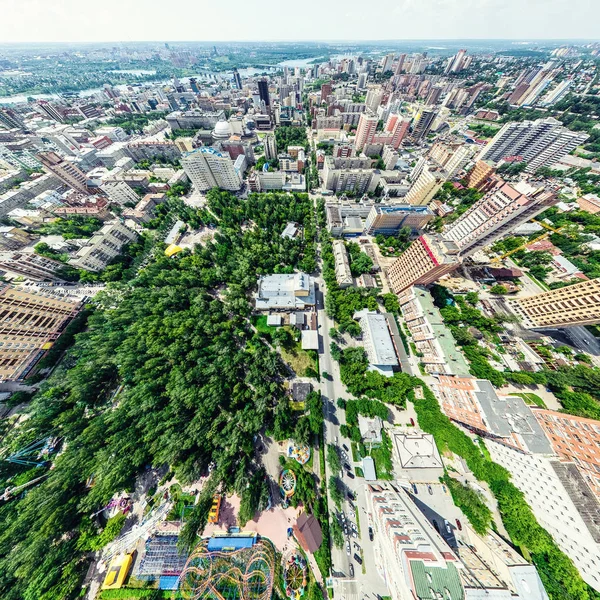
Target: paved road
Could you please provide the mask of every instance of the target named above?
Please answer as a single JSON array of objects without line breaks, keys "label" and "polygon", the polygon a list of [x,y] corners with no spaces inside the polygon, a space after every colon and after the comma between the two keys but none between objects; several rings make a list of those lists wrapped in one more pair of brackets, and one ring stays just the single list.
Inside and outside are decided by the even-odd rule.
[{"label": "paved road", "polygon": [[[356,495],[356,506],[361,535],[346,537],[345,543],[349,541],[352,555],[348,556],[345,546],[342,550],[332,546],[332,574],[335,580],[335,596],[347,600],[362,600],[371,596],[371,594],[388,595],[387,589],[376,568],[374,549],[368,535],[368,521],[366,509],[365,482],[357,477],[351,478],[345,473],[340,477],[344,485],[345,499],[342,505],[342,511],[350,522],[356,522],[356,518],[351,517],[348,491]],[[338,398],[348,399],[352,397],[341,382],[338,363],[331,357],[329,331],[336,324],[327,315],[324,309],[326,286],[322,276],[315,277],[317,288],[316,296],[320,338],[320,349],[319,354],[320,370],[329,374],[328,378],[321,377],[321,389],[324,405],[325,427],[325,443],[337,444],[340,451],[345,444],[349,460],[352,465],[351,446],[350,441],[340,435],[340,425],[345,423],[345,411],[337,407],[336,402]],[[356,543],[361,548],[364,561],[364,569],[354,558],[354,553],[361,554],[354,545]],[[330,518],[337,518],[337,509],[329,497]],[[327,481],[332,474],[328,462],[326,467]],[[354,570],[354,577],[350,578],[350,566],[352,562]],[[320,268],[323,263],[319,257]]]}]

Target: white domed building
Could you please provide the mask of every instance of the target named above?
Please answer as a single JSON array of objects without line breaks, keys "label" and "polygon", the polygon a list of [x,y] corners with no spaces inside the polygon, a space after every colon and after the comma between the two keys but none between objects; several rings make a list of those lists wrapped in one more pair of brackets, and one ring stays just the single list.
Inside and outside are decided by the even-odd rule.
[{"label": "white domed building", "polygon": [[227,121],[218,121],[215,126],[212,132],[212,136],[214,140],[227,140],[233,133],[230,123]]}]

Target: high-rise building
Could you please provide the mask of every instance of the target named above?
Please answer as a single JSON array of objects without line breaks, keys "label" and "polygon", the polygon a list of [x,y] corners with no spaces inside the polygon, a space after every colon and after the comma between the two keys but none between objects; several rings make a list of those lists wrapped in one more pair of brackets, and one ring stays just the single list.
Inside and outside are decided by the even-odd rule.
[{"label": "high-rise building", "polygon": [[35,365],[61,334],[69,320],[75,316],[81,307],[81,303],[75,303],[44,294],[21,290],[6,284],[0,291],[0,310],[3,316],[0,328],[2,343],[0,347],[0,381],[11,381],[24,379]]},{"label": "high-rise building", "polygon": [[454,243],[443,240],[440,236],[426,234],[421,236],[411,244],[403,254],[392,264],[387,273],[392,291],[397,294],[414,285],[427,285],[434,282],[443,276],[453,271],[461,265],[457,255],[458,251]]},{"label": "high-rise building", "polygon": [[574,132],[562,126],[560,122],[551,117],[533,121],[513,122],[505,124],[487,146],[481,152],[477,158],[498,162],[508,158],[517,157],[522,161],[527,163],[527,171],[534,172],[541,167],[552,165],[588,139],[589,135],[583,132]]},{"label": "high-rise building", "polygon": [[268,160],[273,160],[277,158],[278,151],[275,136],[271,134],[267,134],[263,141],[265,153],[265,158]]},{"label": "high-rise building", "polygon": [[403,487],[387,484],[375,485],[367,485],[367,501],[369,513],[372,517],[377,549],[378,566],[383,572],[393,600],[435,598],[461,599],[466,597],[459,573],[463,566],[456,556],[420,510]]},{"label": "high-rise building", "polygon": [[24,129],[24,122],[20,115],[13,110],[8,108],[0,108],[0,123],[9,129],[17,128],[18,129]]},{"label": "high-rise building", "polygon": [[446,229],[443,234],[444,239],[455,242],[463,257],[469,256],[478,250],[492,243],[510,231],[534,217],[559,200],[555,192],[542,186],[535,188],[524,182],[520,182],[514,186],[499,179],[489,192]]},{"label": "high-rise building", "polygon": [[375,86],[370,88],[367,92],[365,103],[368,111],[375,113],[380,105],[383,97],[383,90],[379,86]]},{"label": "high-rise building", "polygon": [[404,64],[406,59],[406,54],[400,54],[398,60],[395,71],[395,76],[399,75],[403,72],[404,68]]},{"label": "high-rise building", "polygon": [[474,166],[468,174],[466,180],[467,187],[482,190],[486,189],[491,184],[491,178],[495,171],[495,169],[490,161],[478,160]]},{"label": "high-rise building", "polygon": [[447,142],[440,141],[435,143],[432,147],[429,154],[429,158],[439,165],[443,167],[447,173],[449,178],[454,177],[466,164],[471,156],[475,153],[473,146],[461,143]]},{"label": "high-rise building", "polygon": [[445,74],[452,73],[456,73],[464,68],[464,57],[467,51],[464,49],[460,49],[456,55],[450,58],[444,72]]},{"label": "high-rise building", "polygon": [[270,107],[269,84],[267,79],[263,78],[258,80],[258,84],[259,98],[263,102],[268,109]]},{"label": "high-rise building", "polygon": [[331,82],[326,83],[322,84],[321,89],[321,102],[326,102],[329,95],[331,96],[333,87]]},{"label": "high-rise building", "polygon": [[416,122],[413,124],[413,128],[411,136],[414,142],[420,142],[429,132],[437,115],[437,111],[430,109],[423,109],[417,118]]},{"label": "high-rise building", "polygon": [[358,152],[362,150],[364,146],[370,143],[376,132],[378,121],[378,116],[371,114],[364,112],[366,113],[361,113],[355,139],[355,147]]},{"label": "high-rise building", "polygon": [[586,482],[600,500],[600,421],[545,409],[533,408],[532,412],[546,435],[555,453],[564,462],[573,462],[578,468]]},{"label": "high-rise building", "polygon": [[87,176],[74,164],[63,159],[54,152],[43,152],[37,155],[43,166],[47,171],[52,173],[57,176],[60,180],[71,188],[83,194],[90,195],[91,193],[87,185]]},{"label": "high-rise building", "polygon": [[[199,94],[200,90],[197,83],[197,79],[192,77],[189,80],[190,87],[193,93]],[[235,73],[237,73],[237,69],[233,69],[235,78]]]},{"label": "high-rise building", "polygon": [[575,465],[540,455],[532,455],[486,438],[485,443],[493,461],[509,471],[513,483],[523,494],[526,501],[541,526],[545,528],[562,551],[572,560],[584,581],[596,590],[600,592],[600,529],[597,516],[600,512],[600,504]]},{"label": "high-rise building", "polygon": [[45,100],[39,100],[37,104],[38,109],[47,116],[53,120],[63,123],[65,119],[62,113],[53,105],[49,102]]},{"label": "high-rise building", "polygon": [[233,79],[237,88],[237,89],[241,90],[243,86],[242,87],[242,82],[241,77],[237,69],[235,67],[233,70]]},{"label": "high-rise building", "polygon": [[532,296],[510,300],[510,306],[523,320],[523,325],[530,328],[548,328],[565,327],[579,325],[588,325],[600,323],[600,279],[592,279],[558,289],[543,292]]},{"label": "high-rise building", "polygon": [[425,206],[429,204],[448,177],[447,173],[443,168],[429,164],[425,164],[419,175],[412,184],[405,198],[406,202],[414,206]]},{"label": "high-rise building", "polygon": [[231,191],[237,191],[241,188],[242,180],[240,173],[234,168],[234,164],[228,156],[222,154],[213,148],[209,147],[202,147],[183,155],[181,162],[186,173],[196,188],[200,191],[204,192],[216,187]]},{"label": "high-rise building", "polygon": [[394,55],[395,54],[391,53],[386,55],[383,59],[382,64],[382,73],[384,73],[388,71],[391,71],[394,58]]}]

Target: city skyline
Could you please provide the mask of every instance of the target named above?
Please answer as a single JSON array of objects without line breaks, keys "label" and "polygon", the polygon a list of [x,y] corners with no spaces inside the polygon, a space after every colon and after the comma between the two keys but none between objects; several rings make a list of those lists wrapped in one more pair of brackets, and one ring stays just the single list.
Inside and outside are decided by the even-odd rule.
[{"label": "city skyline", "polygon": [[[178,6],[187,18],[175,20],[171,7],[157,3],[120,2],[107,0],[101,12],[69,0],[58,5],[29,0],[17,4],[16,0],[4,1],[4,13],[12,17],[10,30],[5,32],[4,43],[25,42],[122,42],[167,40],[182,41],[198,39],[198,30],[205,30],[213,41],[341,40],[398,40],[410,22],[410,40],[441,39],[598,39],[595,24],[600,16],[600,7],[589,0],[552,0],[543,4],[536,2],[521,4],[517,0],[477,2],[473,0],[451,1],[436,0],[428,3],[419,3],[409,0],[397,3],[392,0],[384,0],[377,11],[366,11],[364,6],[356,0],[346,1],[341,12],[339,6],[322,4],[311,0],[293,16],[293,30],[286,34],[291,22],[283,16],[265,16],[262,12],[251,11],[239,0],[227,4],[227,9],[218,5],[206,5],[183,1]],[[331,35],[331,22],[336,22],[336,35]],[[313,10],[319,10],[320,19],[313,19]],[[243,15],[243,19],[232,19],[235,14]]]}]

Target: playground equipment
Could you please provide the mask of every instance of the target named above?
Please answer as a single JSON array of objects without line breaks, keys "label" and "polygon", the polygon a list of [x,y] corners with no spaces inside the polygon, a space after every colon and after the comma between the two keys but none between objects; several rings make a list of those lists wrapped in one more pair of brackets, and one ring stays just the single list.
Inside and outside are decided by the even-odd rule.
[{"label": "playground equipment", "polygon": [[308,582],[308,573],[305,559],[300,554],[293,554],[284,561],[284,583],[286,596],[294,600],[298,600],[304,596]]},{"label": "playground equipment", "polygon": [[115,514],[119,511],[126,515],[129,512],[132,506],[132,502],[129,496],[126,495],[121,497],[117,496],[112,498],[109,503],[91,515],[91,519],[92,518],[104,511],[108,511],[109,514],[109,518]]},{"label": "playground equipment", "polygon": [[292,458],[302,465],[307,463],[310,458],[310,447],[306,446],[297,446],[291,441],[288,446],[287,453],[288,458]]},{"label": "playground equipment", "polygon": [[[261,539],[248,546],[230,550],[225,549],[210,551],[205,540],[196,548],[189,558],[179,580],[178,597],[189,600],[270,600],[273,592],[275,557],[275,549],[269,540]],[[231,538],[233,544],[235,538]]]},{"label": "playground equipment", "polygon": [[21,485],[12,488],[8,487],[5,490],[1,497],[0,495],[0,500],[6,501],[20,492],[33,485],[39,482],[48,476],[48,473],[45,474],[30,481]]},{"label": "playground equipment", "polygon": [[279,480],[279,485],[281,492],[285,499],[289,499],[295,492],[297,480],[294,472],[288,469],[286,469],[281,472]]}]

